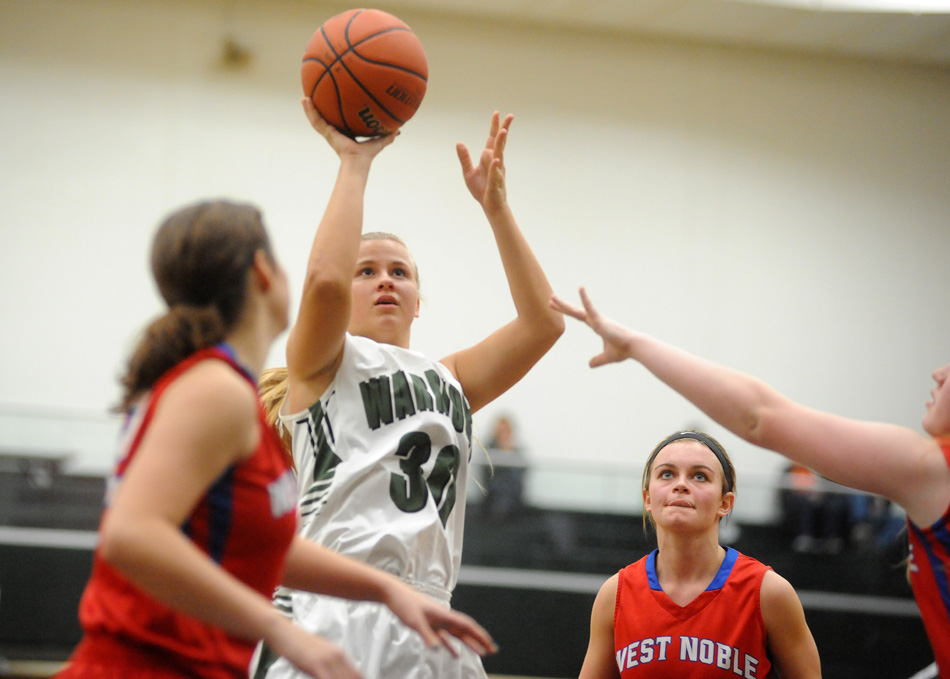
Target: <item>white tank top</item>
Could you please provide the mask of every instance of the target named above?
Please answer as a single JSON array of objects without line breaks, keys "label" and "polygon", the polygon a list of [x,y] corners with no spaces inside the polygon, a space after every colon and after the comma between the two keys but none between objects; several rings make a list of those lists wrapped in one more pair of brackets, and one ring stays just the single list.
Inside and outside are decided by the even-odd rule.
[{"label": "white tank top", "polygon": [[302,534],[313,541],[391,573],[430,593],[445,596],[455,588],[461,559],[467,478],[471,452],[471,411],[460,384],[444,366],[416,352],[346,334],[343,358],[334,379],[318,402],[303,412],[281,416],[282,425],[292,433],[292,445],[299,489]]}]

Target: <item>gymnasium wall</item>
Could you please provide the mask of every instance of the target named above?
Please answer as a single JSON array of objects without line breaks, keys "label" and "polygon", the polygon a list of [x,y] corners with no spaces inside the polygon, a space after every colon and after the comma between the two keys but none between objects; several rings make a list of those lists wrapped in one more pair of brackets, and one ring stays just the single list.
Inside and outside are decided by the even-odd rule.
[{"label": "gymnasium wall", "polygon": [[[421,267],[424,300],[413,347],[438,357],[477,341],[514,315],[489,228],[461,180],[454,144],[483,145],[492,110],[516,113],[506,157],[510,203],[558,293],[572,300],[583,284],[604,313],[683,347],[761,377],[807,404],[863,419],[889,420],[918,430],[934,368],[950,360],[947,255],[950,247],[950,73],[947,69],[488,23],[419,14],[382,0],[374,6],[398,12],[419,34],[431,61],[428,94],[418,114],[375,163],[367,196],[366,226],[404,235]],[[322,20],[348,7],[324,2],[172,0],[0,0],[0,287],[0,451],[70,453],[76,470],[107,471],[117,420],[106,413],[119,397],[116,378],[139,329],[162,309],[145,267],[151,233],[166,211],[202,197],[231,197],[260,205],[295,290],[302,282],[306,251],[335,177],[336,157],[306,123],[300,108],[299,60],[305,43]],[[719,437],[736,460],[741,482],[775,478],[783,461],[724,432],[633,363],[590,371],[586,361],[600,349],[593,333],[572,321],[561,341],[522,382],[475,417],[483,438],[500,412],[513,413],[520,437],[539,466],[572,462],[637,475],[652,445],[677,428],[700,425]],[[532,488],[539,497],[567,495],[578,474],[568,473],[555,485]],[[247,63],[229,64],[222,56],[229,36],[249,51]],[[738,515],[763,516],[754,494],[739,495]],[[268,362],[283,362],[283,339]]]}]

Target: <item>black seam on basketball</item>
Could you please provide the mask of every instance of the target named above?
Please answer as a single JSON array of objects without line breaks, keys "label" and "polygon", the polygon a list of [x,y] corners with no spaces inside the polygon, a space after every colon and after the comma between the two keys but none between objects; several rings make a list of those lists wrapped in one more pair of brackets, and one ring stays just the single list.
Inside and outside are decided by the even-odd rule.
[{"label": "black seam on basketball", "polygon": [[391,32],[398,31],[407,31],[407,29],[397,27],[381,30],[380,32],[365,36],[358,42],[351,44],[347,35],[347,47],[345,51],[337,57],[338,62],[346,54],[351,52],[364,61],[375,65],[386,66],[415,76],[427,82],[427,76],[412,70],[392,63],[373,60],[359,53],[356,49],[372,39]]},{"label": "black seam on basketball", "polygon": [[340,61],[341,65],[345,69],[352,79],[359,87],[372,101],[376,103],[383,112],[401,125],[405,124],[406,120],[403,120],[395,115],[366,88],[363,84],[352,72],[345,62]]}]

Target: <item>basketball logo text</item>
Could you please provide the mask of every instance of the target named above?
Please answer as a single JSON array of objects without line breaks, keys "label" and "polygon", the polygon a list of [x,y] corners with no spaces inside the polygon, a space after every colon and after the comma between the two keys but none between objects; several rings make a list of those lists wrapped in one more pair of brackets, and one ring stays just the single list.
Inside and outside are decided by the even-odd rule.
[{"label": "basketball logo text", "polygon": [[405,90],[397,85],[391,85],[386,89],[386,94],[395,99],[401,103],[413,108],[417,108],[419,104],[419,97]]},{"label": "basketball logo text", "polygon": [[358,116],[371,131],[373,135],[383,135],[388,133],[388,131],[376,118],[369,107],[366,107],[358,112]]}]

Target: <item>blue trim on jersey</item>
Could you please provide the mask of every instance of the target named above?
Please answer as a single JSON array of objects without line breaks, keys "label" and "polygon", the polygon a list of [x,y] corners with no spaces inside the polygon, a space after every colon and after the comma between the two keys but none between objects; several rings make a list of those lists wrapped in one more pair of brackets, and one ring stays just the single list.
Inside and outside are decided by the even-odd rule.
[{"label": "blue trim on jersey", "polygon": [[208,491],[208,503],[210,508],[209,523],[209,538],[208,551],[211,558],[218,564],[222,562],[230,533],[234,511],[233,500],[235,467],[228,468]]},{"label": "blue trim on jersey", "polygon": [[654,549],[647,557],[646,564],[645,563],[647,577],[651,590],[658,591],[662,591],[662,587],[660,586],[656,572],[656,557],[658,553],[658,549]]},{"label": "blue trim on jersey", "polygon": [[[715,577],[705,591],[711,591],[721,589],[725,584],[738,558],[739,554],[734,548],[726,547],[726,552],[725,557]],[[658,591],[663,591],[658,579],[656,571],[656,558],[658,554],[658,549],[654,549],[647,557],[645,565],[648,580],[651,590]]]},{"label": "blue trim on jersey", "polygon": [[236,367],[253,383],[256,385],[258,380],[257,376],[238,359],[236,352],[232,346],[225,341],[214,346],[228,356]]},{"label": "blue trim on jersey", "polygon": [[724,559],[716,576],[705,591],[710,591],[720,589],[724,586],[738,558],[739,553],[733,548],[727,547]]},{"label": "blue trim on jersey", "polygon": [[[206,545],[209,556],[219,565],[223,560],[231,528],[234,510],[233,503],[233,496],[235,467],[231,466],[215,481],[206,493],[206,501],[208,508],[208,544]],[[181,530],[190,539],[194,540],[193,531],[194,514],[182,526]]]},{"label": "blue trim on jersey", "polygon": [[[929,539],[923,534],[923,530],[909,520],[908,524],[915,534],[919,544],[923,546],[930,568],[946,614],[950,618],[950,582],[944,564],[934,549]],[[946,554],[950,554],[950,524],[942,517],[931,528],[934,538]]]}]

